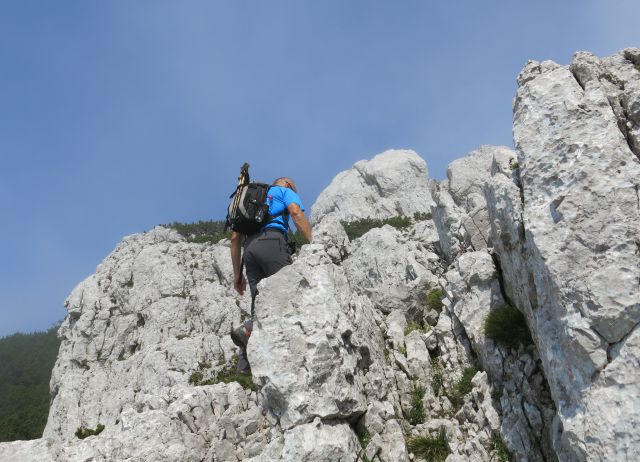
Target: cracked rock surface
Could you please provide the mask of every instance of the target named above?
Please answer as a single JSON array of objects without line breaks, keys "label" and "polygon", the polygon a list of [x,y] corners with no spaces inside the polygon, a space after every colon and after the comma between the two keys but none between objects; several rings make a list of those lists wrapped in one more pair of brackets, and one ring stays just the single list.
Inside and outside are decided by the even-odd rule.
[{"label": "cracked rock surface", "polygon": [[[561,445],[571,451],[577,459],[612,460],[622,457],[633,459],[640,457],[640,436],[636,428],[640,417],[640,377],[637,367],[637,326],[640,319],[640,204],[639,200],[640,166],[637,149],[637,125],[640,72],[637,67],[638,49],[628,49],[615,56],[601,60],[589,53],[577,53],[569,67],[549,62],[528,64],[519,77],[519,87],[514,106],[514,135],[520,168],[523,204],[519,213],[523,232],[511,233],[508,245],[497,244],[509,293],[526,314],[534,335],[564,431]],[[499,227],[509,228],[514,225],[500,221]],[[498,196],[504,197],[507,188],[500,187]],[[516,197],[505,200],[516,202]]]}]

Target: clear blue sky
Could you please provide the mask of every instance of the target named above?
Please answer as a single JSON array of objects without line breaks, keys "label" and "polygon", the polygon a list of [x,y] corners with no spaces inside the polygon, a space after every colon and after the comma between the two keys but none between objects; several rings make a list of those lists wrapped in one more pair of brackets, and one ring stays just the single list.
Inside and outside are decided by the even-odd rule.
[{"label": "clear blue sky", "polygon": [[0,252],[0,335],[46,328],[64,317],[63,301],[75,285],[89,275],[124,235],[148,230],[161,223],[222,218],[241,163],[249,162],[254,177],[267,181],[284,174],[294,177],[308,206],[339,171],[389,148],[411,148],[426,158],[432,177],[444,178],[447,164],[481,144],[511,144],[511,109],[516,75],[529,58],[568,63],[576,50],[589,50],[603,57],[628,46],[640,46],[640,2],[635,0],[597,1],[406,1],[338,0],[308,1],[40,0],[7,0],[0,3]]}]

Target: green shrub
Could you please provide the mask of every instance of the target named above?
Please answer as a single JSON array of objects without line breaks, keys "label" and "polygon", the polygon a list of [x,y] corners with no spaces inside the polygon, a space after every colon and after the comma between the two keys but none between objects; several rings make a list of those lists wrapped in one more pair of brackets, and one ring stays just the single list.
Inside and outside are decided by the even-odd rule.
[{"label": "green shrub", "polygon": [[358,436],[359,441],[363,449],[365,450],[372,438],[369,432],[365,430],[362,434]]},{"label": "green shrub", "polygon": [[509,164],[511,169],[514,170],[516,170],[520,168],[519,163],[517,162],[513,162]]},{"label": "green shrub", "polygon": [[427,297],[427,305],[430,310],[436,310],[439,314],[442,310],[443,306],[442,300],[444,299],[445,295],[444,291],[440,288],[436,288],[428,292]]},{"label": "green shrub", "polygon": [[209,242],[216,243],[223,239],[228,239],[231,235],[230,231],[224,232],[225,221],[199,221],[196,223],[184,223],[174,222],[165,226],[175,229],[180,234],[186,238],[187,242],[202,243]]},{"label": "green shrub", "polygon": [[436,358],[431,361],[432,377],[432,388],[435,396],[438,397],[442,395],[444,385],[443,372],[442,366],[438,358]]},{"label": "green shrub", "polygon": [[510,348],[515,348],[521,345],[526,346],[532,344],[531,335],[524,316],[518,309],[508,304],[504,304],[491,311],[485,319],[484,324],[484,331],[485,335],[503,346]]},{"label": "green shrub", "polygon": [[203,384],[204,376],[204,375],[202,371],[194,371],[190,376],[188,380],[188,383],[193,385],[198,386]]},{"label": "green shrub", "polygon": [[441,427],[437,436],[420,436],[409,439],[407,443],[408,450],[416,456],[428,461],[439,462],[444,462],[448,455],[451,453],[444,428]]},{"label": "green shrub", "polygon": [[411,220],[409,217],[401,216],[397,216],[392,218],[382,219],[366,218],[349,222],[345,221],[341,222],[350,241],[351,240],[357,239],[373,228],[378,228],[388,224],[389,225],[398,229],[405,229],[411,225]]},{"label": "green shrub", "polygon": [[358,459],[364,462],[371,462],[368,458],[364,453],[364,451],[370,442],[372,437],[371,436],[369,432],[365,430],[362,434],[358,436],[359,441],[361,445],[362,449],[360,456],[361,459]]},{"label": "green shrub", "polygon": [[511,455],[506,445],[500,436],[501,435],[494,435],[492,442],[493,449],[496,453],[499,462],[511,462]]},{"label": "green shrub", "polygon": [[416,382],[414,382],[412,386],[411,395],[411,408],[409,417],[409,421],[411,425],[416,425],[424,423],[425,415],[423,400],[425,393],[425,389]]},{"label": "green shrub", "polygon": [[432,218],[432,214],[430,213],[420,212],[416,212],[413,217],[415,222],[422,221],[431,220]]},{"label": "green shrub", "polygon": [[240,384],[243,388],[248,389],[253,391],[257,391],[258,389],[254,382],[253,382],[251,374],[242,374],[237,371],[237,359],[234,364],[226,366],[217,373],[215,378],[212,382],[206,384],[212,384],[224,382],[225,383],[236,382]]},{"label": "green shrub", "polygon": [[295,254],[298,254],[302,246],[309,243],[309,242],[306,238],[301,232],[297,231],[295,233],[290,229],[288,233],[288,241],[291,245],[295,245]]},{"label": "green shrub", "polygon": [[472,385],[471,381],[477,372],[477,369],[474,367],[469,367],[464,370],[462,378],[456,383],[451,391],[448,395],[448,397],[452,404],[455,410],[459,409],[463,405],[464,401],[464,396],[468,394],[472,389]]},{"label": "green shrub", "polygon": [[98,435],[99,434],[104,430],[105,426],[101,424],[98,424],[95,430],[83,427],[79,427],[76,431],[74,435],[80,439],[84,439],[90,436]]},{"label": "green shrub", "polygon": [[218,383],[226,383],[235,382],[239,383],[242,387],[253,391],[257,391],[257,387],[254,383],[251,375],[238,373],[237,370],[238,356],[234,356],[230,364],[224,366],[212,377],[205,379],[205,375],[203,371],[211,368],[211,364],[204,361],[199,363],[198,369],[191,374],[188,380],[188,383],[196,386],[212,385]]}]

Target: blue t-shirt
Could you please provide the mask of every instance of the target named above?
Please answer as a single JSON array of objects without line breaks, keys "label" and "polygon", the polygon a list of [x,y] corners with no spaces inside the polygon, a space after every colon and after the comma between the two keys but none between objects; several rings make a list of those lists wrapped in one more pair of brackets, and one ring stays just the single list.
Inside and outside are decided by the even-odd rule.
[{"label": "blue t-shirt", "polygon": [[[290,189],[280,186],[271,186],[267,193],[267,203],[269,206],[269,213],[271,216],[280,214],[287,209],[290,204],[294,203],[298,204],[303,211],[305,210],[300,198],[297,193]],[[279,216],[268,223],[264,228],[271,228],[280,230],[288,235],[289,225],[288,221],[289,215],[287,214],[283,216]]]}]

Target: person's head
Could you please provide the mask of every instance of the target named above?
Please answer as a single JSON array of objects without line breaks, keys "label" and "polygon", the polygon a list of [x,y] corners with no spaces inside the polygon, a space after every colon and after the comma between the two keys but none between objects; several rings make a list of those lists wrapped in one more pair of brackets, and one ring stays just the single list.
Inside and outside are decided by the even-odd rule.
[{"label": "person's head", "polygon": [[291,178],[287,177],[280,177],[273,182],[273,185],[278,186],[279,186],[291,189],[295,192],[297,193],[297,188],[294,181]]}]

